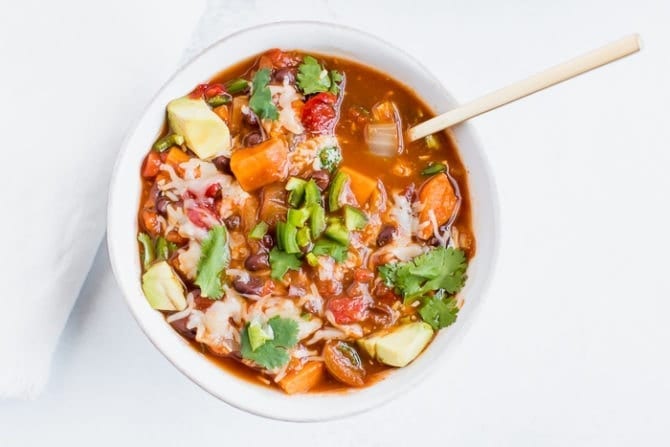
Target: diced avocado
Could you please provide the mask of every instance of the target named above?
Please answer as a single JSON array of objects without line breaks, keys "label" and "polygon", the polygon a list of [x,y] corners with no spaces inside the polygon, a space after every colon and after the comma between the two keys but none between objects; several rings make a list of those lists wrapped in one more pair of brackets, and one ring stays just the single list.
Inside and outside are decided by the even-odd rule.
[{"label": "diced avocado", "polygon": [[372,358],[376,358],[376,345],[378,341],[382,335],[376,333],[364,338],[362,338],[357,340],[357,344]]},{"label": "diced avocado", "polygon": [[224,121],[212,111],[205,101],[201,98],[194,99],[187,96],[170,101],[167,106],[168,119],[172,130],[176,133],[184,137],[187,146],[201,159],[208,159],[218,155],[231,156],[231,139],[228,127]]},{"label": "diced avocado", "polygon": [[366,345],[364,341],[358,342],[368,353],[374,352],[375,356],[380,362],[390,366],[403,367],[407,365],[419,355],[429,342],[433,335],[433,330],[430,325],[424,322],[413,322],[401,326],[384,335],[369,337]]},{"label": "diced avocado", "polygon": [[180,311],[186,308],[185,289],[182,282],[169,264],[165,261],[161,261],[151,265],[142,277],[142,288],[147,300],[154,309],[170,311]]},{"label": "diced avocado", "polygon": [[252,351],[254,351],[264,344],[267,340],[271,340],[274,338],[274,334],[272,332],[272,328],[268,325],[265,330],[258,321],[252,321],[249,325],[247,333],[248,333],[249,340]]}]

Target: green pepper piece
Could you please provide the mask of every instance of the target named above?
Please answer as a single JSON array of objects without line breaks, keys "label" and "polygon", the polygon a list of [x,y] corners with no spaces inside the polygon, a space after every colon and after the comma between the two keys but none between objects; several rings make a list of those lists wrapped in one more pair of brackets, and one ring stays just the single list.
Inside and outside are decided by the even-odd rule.
[{"label": "green pepper piece", "polygon": [[299,228],[303,227],[310,215],[310,211],[306,208],[296,209],[290,208],[287,213],[287,223],[296,227]]},{"label": "green pepper piece", "polygon": [[349,176],[345,173],[341,171],[338,171],[331,182],[329,189],[329,210],[332,212],[337,211],[341,207],[339,199],[342,192],[346,183],[349,179]]},{"label": "green pepper piece", "polygon": [[249,234],[249,238],[259,240],[263,238],[267,232],[268,228],[268,224],[263,221],[261,221],[253,228]]},{"label": "green pepper piece", "polygon": [[435,163],[431,163],[425,168],[421,171],[421,175],[424,176],[431,176],[445,171],[447,167],[446,165],[442,163],[437,162]]},{"label": "green pepper piece", "polygon": [[297,229],[296,227],[285,222],[277,222],[277,241],[279,248],[287,253],[299,253],[300,249],[297,243]]},{"label": "green pepper piece", "polygon": [[321,205],[321,192],[318,187],[316,183],[312,178],[305,184],[305,204],[308,206],[315,204]]},{"label": "green pepper piece", "polygon": [[296,177],[291,177],[284,188],[288,191],[290,191],[288,199],[289,204],[293,207],[299,207],[303,199],[305,192],[305,185],[308,183],[304,180]]},{"label": "green pepper piece", "polygon": [[305,258],[310,266],[314,267],[318,266],[319,262],[318,263],[318,258],[317,256],[310,252],[305,256]]},{"label": "green pepper piece", "polygon": [[310,228],[312,237],[317,238],[322,234],[326,227],[325,212],[323,207],[315,204],[309,207],[310,213]]},{"label": "green pepper piece", "polygon": [[138,240],[141,244],[143,249],[142,252],[142,264],[145,269],[155,260],[155,256],[154,251],[153,242],[151,238],[148,234],[144,233],[138,233]]},{"label": "green pepper piece", "polygon": [[359,230],[363,228],[367,225],[368,219],[366,215],[360,210],[353,207],[349,205],[345,205],[344,210],[344,215],[345,225],[348,230]]},{"label": "green pepper piece", "polygon": [[221,95],[217,95],[210,98],[206,101],[209,105],[213,107],[217,107],[225,104],[229,104],[232,100],[231,96],[227,94],[219,94]]},{"label": "green pepper piece", "polygon": [[327,237],[345,246],[349,245],[349,233],[345,226],[338,222],[329,225],[326,229],[324,233]]},{"label": "green pepper piece", "polygon": [[184,140],[183,136],[176,134],[171,134],[161,138],[155,142],[152,148],[156,151],[162,152],[175,145],[179,146],[183,144]]},{"label": "green pepper piece", "polygon": [[309,228],[307,227],[302,227],[304,228],[300,228],[297,232],[296,240],[299,246],[299,247],[303,248],[309,246],[311,243],[311,232]]},{"label": "green pepper piece", "polygon": [[234,95],[245,92],[249,87],[249,82],[242,78],[238,78],[230,81],[226,84],[226,91],[231,94]]}]

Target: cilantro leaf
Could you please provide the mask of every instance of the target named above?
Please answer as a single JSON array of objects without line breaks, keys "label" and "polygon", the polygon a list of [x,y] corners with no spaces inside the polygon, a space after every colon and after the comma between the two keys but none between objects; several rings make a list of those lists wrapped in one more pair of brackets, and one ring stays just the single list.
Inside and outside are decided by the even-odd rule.
[{"label": "cilantro leaf", "polygon": [[393,264],[388,264],[379,267],[379,272],[385,283],[389,286],[393,285],[398,293],[402,294],[406,302],[410,301],[431,291],[442,289],[451,294],[458,292],[463,286],[466,279],[467,262],[463,251],[457,249],[440,247],[416,257],[411,261]]},{"label": "cilantro leaf", "polygon": [[305,95],[321,92],[329,91],[331,87],[331,79],[328,74],[314,57],[310,56],[306,56],[298,68],[297,81],[298,87],[302,90]]},{"label": "cilantro leaf", "polygon": [[201,255],[197,267],[197,273],[195,283],[200,287],[202,296],[214,299],[220,299],[223,295],[223,290],[221,280],[221,273],[227,266],[230,259],[230,255],[227,240],[228,239],[227,232],[224,226],[219,225],[212,227],[207,236],[203,241],[201,247]]},{"label": "cilantro leaf", "polygon": [[282,279],[283,277],[289,269],[295,270],[299,270],[301,266],[301,262],[297,255],[298,254],[291,254],[283,252],[275,247],[270,252],[269,258],[271,266],[271,278],[276,279]]},{"label": "cilantro leaf", "polygon": [[286,364],[291,359],[287,350],[296,345],[298,341],[298,324],[293,320],[276,316],[268,320],[267,324],[271,327],[274,335],[273,339],[267,340],[260,346],[256,350],[252,350],[248,332],[249,323],[241,330],[241,353],[242,357],[253,362],[262,367],[271,370],[278,368]]},{"label": "cilantro leaf", "polygon": [[335,70],[331,70],[329,74],[330,76],[331,82],[331,86],[329,90],[332,93],[336,95],[339,93],[340,87],[338,84],[343,81],[343,75],[339,72]]},{"label": "cilantro leaf", "polygon": [[347,247],[341,244],[334,241],[330,240],[324,238],[317,240],[313,247],[311,252],[316,256],[327,255],[332,257],[336,261],[341,263],[345,261],[347,257]]},{"label": "cilantro leaf", "polygon": [[444,298],[444,293],[437,292],[434,296],[426,297],[423,301],[423,303],[419,310],[419,313],[423,320],[432,326],[436,331],[452,324],[456,321],[459,308],[458,309],[456,298]]},{"label": "cilantro leaf", "polygon": [[262,119],[266,119],[277,120],[279,115],[276,107],[272,101],[271,93],[268,85],[271,75],[271,71],[266,68],[257,71],[252,80],[252,94],[249,101],[249,107]]}]

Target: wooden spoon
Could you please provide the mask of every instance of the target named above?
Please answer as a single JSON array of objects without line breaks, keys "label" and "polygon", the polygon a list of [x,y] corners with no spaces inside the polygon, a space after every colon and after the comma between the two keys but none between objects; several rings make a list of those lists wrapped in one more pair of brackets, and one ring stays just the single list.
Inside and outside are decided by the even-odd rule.
[{"label": "wooden spoon", "polygon": [[474,100],[454,109],[430,119],[409,129],[407,135],[409,141],[414,141],[457,124],[544,89],[639,51],[641,47],[639,34],[632,34],[602,47],[555,66]]}]

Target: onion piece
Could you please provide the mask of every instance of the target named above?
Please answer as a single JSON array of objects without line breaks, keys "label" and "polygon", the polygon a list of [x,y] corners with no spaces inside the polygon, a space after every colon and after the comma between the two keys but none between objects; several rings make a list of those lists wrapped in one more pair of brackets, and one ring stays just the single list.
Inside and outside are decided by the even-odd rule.
[{"label": "onion piece", "polygon": [[[373,111],[379,109],[380,113],[373,113],[377,118],[376,122],[368,123],[365,128],[364,133],[365,140],[371,152],[376,155],[384,157],[392,157],[403,152],[404,148],[404,143],[402,133],[402,124],[399,112],[395,104],[390,101],[384,101],[373,106]],[[385,113],[381,114],[382,108]]]}]

